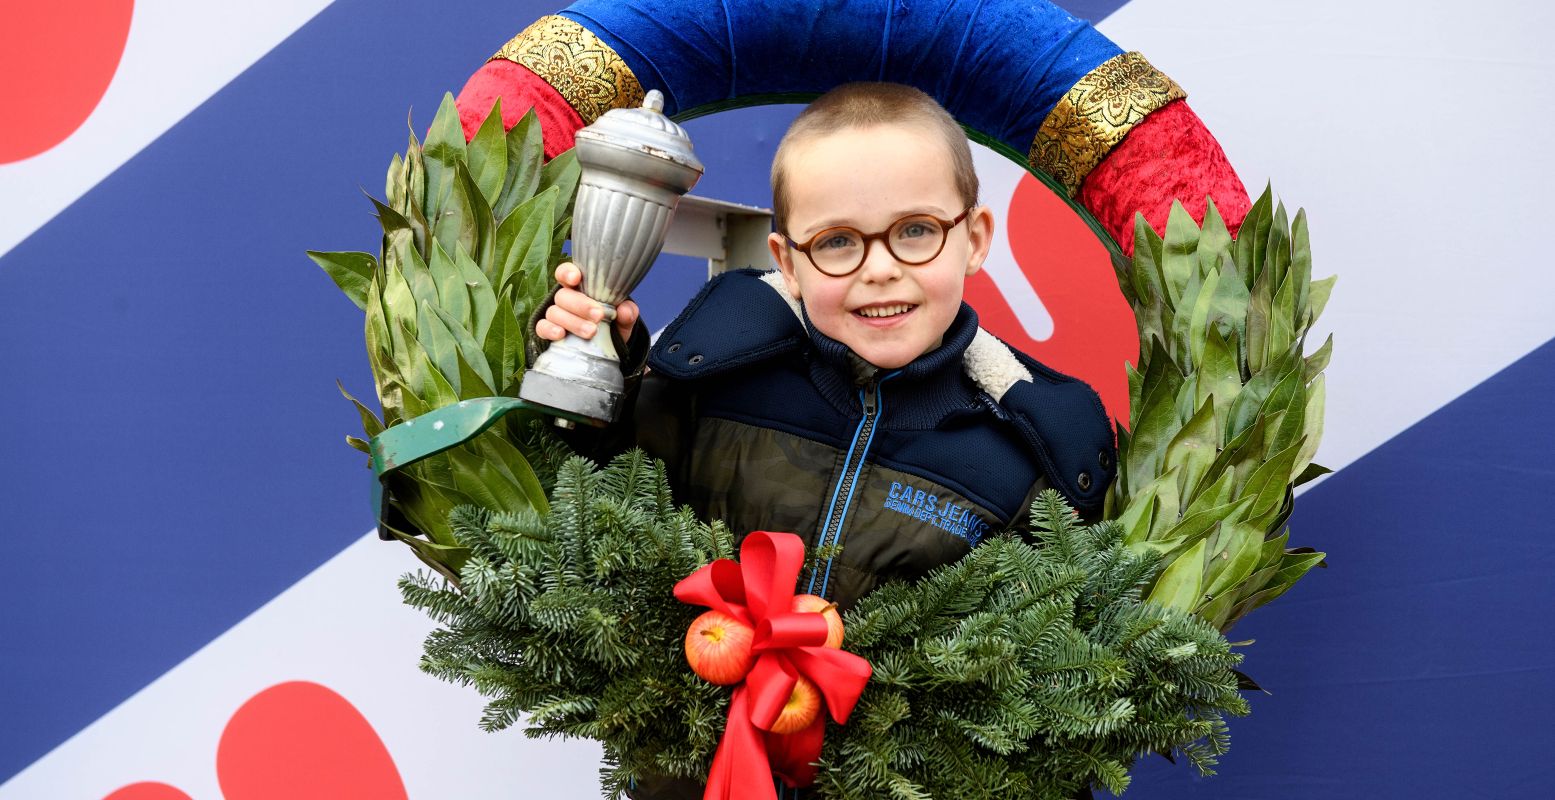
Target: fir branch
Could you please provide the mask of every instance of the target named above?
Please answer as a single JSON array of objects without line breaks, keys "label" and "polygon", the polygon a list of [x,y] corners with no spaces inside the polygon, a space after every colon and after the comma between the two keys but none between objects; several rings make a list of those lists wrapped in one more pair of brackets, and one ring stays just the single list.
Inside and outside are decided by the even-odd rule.
[{"label": "fir branch", "polygon": [[[1180,752],[1205,769],[1225,747],[1223,714],[1246,713],[1230,669],[1240,660],[1202,620],[1139,602],[1140,586],[1153,576],[1153,559],[1126,551],[1117,524],[1083,525],[1056,493],[1046,492],[1032,504],[1033,545],[1012,537],[998,537],[912,586],[889,585],[876,590],[846,616],[852,646],[876,666],[876,674],[860,702],[859,717],[847,727],[829,732],[822,764],[821,795],[836,798],[897,796],[905,778],[923,796],[1071,797],[1081,785],[1096,782],[1118,793],[1127,787],[1129,764],[1142,751]],[[895,761],[904,752],[923,754],[929,766],[919,770]],[[988,660],[1014,641],[1000,668],[990,668]]]},{"label": "fir branch", "polygon": [[[871,661],[874,673],[848,725],[829,727],[816,787],[827,798],[1019,796],[1067,800],[1082,784],[1097,783],[1122,792],[1134,757],[1144,752],[1178,753],[1206,773],[1228,746],[1224,716],[1247,711],[1231,669],[1240,661],[1217,631],[1202,620],[1140,601],[1140,587],[1152,577],[1153,558],[1128,552],[1116,524],[1083,526],[1055,493],[1043,493],[1032,506],[1033,538],[997,537],[914,584],[886,583],[846,614],[849,648]],[[601,468],[577,457],[558,464],[549,514],[460,507],[449,515],[449,527],[468,550],[458,589],[428,574],[405,576],[400,585],[406,602],[431,614],[442,626],[426,638],[422,669],[445,680],[470,685],[489,699],[478,724],[491,731],[522,723],[527,736],[594,737],[606,746],[601,787],[614,794],[636,777],[705,775],[727,716],[728,690],[696,679],[684,662],[680,644],[696,609],[673,600],[672,589],[678,579],[735,548],[728,529],[671,506],[662,466],[634,451]]]}]

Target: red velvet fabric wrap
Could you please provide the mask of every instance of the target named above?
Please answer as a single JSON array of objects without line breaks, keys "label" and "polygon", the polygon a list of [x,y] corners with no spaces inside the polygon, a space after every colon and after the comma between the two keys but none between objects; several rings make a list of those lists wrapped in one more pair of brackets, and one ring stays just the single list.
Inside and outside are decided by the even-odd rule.
[{"label": "red velvet fabric wrap", "polygon": [[777,800],[771,775],[775,773],[793,788],[812,784],[823,741],[825,716],[820,714],[808,728],[794,734],[774,734],[770,730],[792,693],[799,674],[807,678],[821,691],[826,709],[839,724],[846,721],[872,673],[869,663],[857,655],[822,646],[827,636],[827,622],[819,612],[791,612],[794,587],[805,556],[802,540],[794,534],[759,531],[749,534],[742,545],[740,563],[721,558],[684,579],[673,590],[681,602],[713,608],[737,618],[754,628],[757,658],[745,678],[733,691],[725,732],[717,747],[703,800]]},{"label": "red velvet fabric wrap", "polygon": [[573,147],[575,134],[584,124],[580,116],[555,89],[527,68],[508,60],[499,59],[488,62],[471,76],[459,94],[456,101],[466,139],[472,139],[497,98],[501,96],[504,130],[511,129],[530,108],[534,109],[542,127],[546,158],[552,158]]},{"label": "red velvet fabric wrap", "polygon": [[1139,123],[1085,179],[1076,199],[1095,216],[1127,255],[1132,255],[1134,240],[1134,213],[1141,212],[1155,231],[1163,233],[1173,200],[1177,198],[1201,225],[1209,195],[1234,235],[1252,204],[1246,190],[1217,141],[1185,101],[1179,100],[1166,104]]}]

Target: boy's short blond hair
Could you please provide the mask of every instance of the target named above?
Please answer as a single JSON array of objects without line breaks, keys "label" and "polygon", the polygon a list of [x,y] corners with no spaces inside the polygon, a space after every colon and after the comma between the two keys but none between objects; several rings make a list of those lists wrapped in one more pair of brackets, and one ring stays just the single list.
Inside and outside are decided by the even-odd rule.
[{"label": "boy's short blond hair", "polygon": [[885,124],[898,124],[911,128],[920,127],[944,140],[957,190],[965,206],[976,205],[979,186],[968,141],[960,125],[931,97],[917,88],[903,84],[879,82],[856,82],[841,85],[822,95],[806,107],[791,124],[778,146],[771,168],[774,219],[777,230],[786,233],[788,209],[785,161],[795,144],[805,139],[846,129]]}]

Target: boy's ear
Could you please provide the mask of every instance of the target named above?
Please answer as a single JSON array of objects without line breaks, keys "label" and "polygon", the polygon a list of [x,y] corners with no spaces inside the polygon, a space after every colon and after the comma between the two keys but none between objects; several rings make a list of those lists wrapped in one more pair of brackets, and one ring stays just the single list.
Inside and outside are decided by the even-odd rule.
[{"label": "boy's ear", "polygon": [[994,233],[995,222],[991,211],[986,205],[978,205],[968,216],[965,222],[968,230],[970,247],[966,275],[971,276],[980,270],[989,253]]},{"label": "boy's ear", "polygon": [[777,264],[789,293],[796,299],[802,299],[795,271],[793,258],[794,252],[787,244],[785,237],[778,233],[773,232],[769,234],[768,243],[773,262]]}]

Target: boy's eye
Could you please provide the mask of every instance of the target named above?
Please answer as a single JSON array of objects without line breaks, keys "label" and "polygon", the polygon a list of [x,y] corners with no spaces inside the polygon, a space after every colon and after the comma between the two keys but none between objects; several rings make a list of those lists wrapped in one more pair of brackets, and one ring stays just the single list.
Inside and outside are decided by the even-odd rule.
[{"label": "boy's eye", "polygon": [[900,226],[897,232],[898,238],[907,239],[926,237],[933,235],[934,230],[927,222],[919,221],[908,221]]},{"label": "boy's eye", "polygon": [[815,245],[815,249],[824,250],[843,250],[857,245],[857,238],[844,233],[835,233],[826,236],[817,241]]}]

